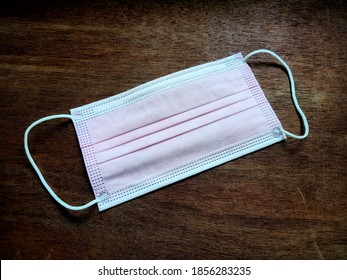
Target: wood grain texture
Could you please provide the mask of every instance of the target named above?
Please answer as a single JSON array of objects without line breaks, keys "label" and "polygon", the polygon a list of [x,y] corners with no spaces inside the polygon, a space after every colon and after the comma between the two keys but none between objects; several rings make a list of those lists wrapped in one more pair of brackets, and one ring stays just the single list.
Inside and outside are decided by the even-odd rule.
[{"label": "wood grain texture", "polygon": [[[0,259],[320,259],[347,259],[346,126],[347,7],[344,1],[183,1],[94,1],[36,1],[16,2],[0,9],[0,88],[1,104],[0,149],[1,155],[0,224],[1,228]],[[304,141],[289,140],[223,165],[101,213],[95,207],[81,212],[70,212],[57,205],[42,186],[24,154],[23,135],[28,125],[38,118],[58,113],[67,113],[69,109],[111,96],[153,79],[182,69],[218,59],[240,51],[244,54],[259,48],[268,48],[280,54],[290,65],[295,77],[299,101],[311,124],[311,135]],[[35,128],[30,136],[32,154],[49,182],[60,196],[69,203],[80,204],[93,198],[72,123],[67,120],[56,120]],[[300,121],[292,105],[287,75],[270,56],[260,55],[250,60],[250,64],[269,100],[286,129],[300,133]]]}]

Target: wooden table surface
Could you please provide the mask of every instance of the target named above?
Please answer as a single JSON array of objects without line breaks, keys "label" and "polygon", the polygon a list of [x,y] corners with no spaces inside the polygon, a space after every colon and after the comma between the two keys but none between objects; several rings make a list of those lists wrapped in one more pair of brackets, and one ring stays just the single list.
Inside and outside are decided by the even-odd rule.
[{"label": "wooden table surface", "polygon": [[[0,84],[1,108],[0,145],[1,157],[0,224],[1,228],[0,259],[321,259],[347,259],[346,127],[347,5],[341,1],[183,1],[71,1],[45,1],[19,2],[0,8]],[[44,116],[61,113],[69,113],[69,109],[108,97],[164,75],[240,52],[244,54],[259,48],[268,48],[278,53],[291,66],[296,82],[298,98],[311,126],[311,133],[305,141],[290,139],[169,186],[101,213],[94,207],[82,212],[74,212],[63,209],[50,196],[41,184],[24,153],[23,136],[25,129],[34,121]],[[56,120],[35,128],[30,136],[30,146],[34,157],[49,183],[61,198],[72,204],[80,204],[93,199],[73,125],[69,120]],[[303,130],[291,100],[287,75],[274,59],[267,55],[259,55],[248,61],[285,129],[298,133]]]}]

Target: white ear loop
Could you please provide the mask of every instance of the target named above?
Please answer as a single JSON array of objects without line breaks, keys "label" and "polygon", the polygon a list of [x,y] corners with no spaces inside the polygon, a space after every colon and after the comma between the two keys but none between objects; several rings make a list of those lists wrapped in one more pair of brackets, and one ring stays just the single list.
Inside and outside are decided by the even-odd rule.
[{"label": "white ear loop", "polygon": [[108,197],[107,193],[103,193],[102,195],[86,204],[81,206],[72,206],[68,204],[59,198],[48,184],[42,174],[32,157],[28,146],[28,135],[32,128],[41,123],[52,119],[63,118],[67,118],[72,119],[72,116],[67,114],[61,114],[57,115],[54,115],[45,117],[38,120],[31,124],[26,130],[24,136],[24,146],[26,154],[31,164],[38,175],[42,183],[53,198],[61,205],[66,208],[70,210],[82,210],[87,208],[97,203],[102,201]]},{"label": "white ear loop", "polygon": [[297,100],[295,88],[294,79],[291,71],[289,67],[286,62],[282,59],[275,53],[269,50],[264,49],[260,49],[252,52],[245,56],[244,61],[245,62],[252,56],[256,54],[262,53],[266,53],[271,55],[277,59],[285,68],[287,71],[289,78],[290,82],[291,94],[294,105],[300,116],[303,122],[305,129],[305,133],[302,135],[297,135],[285,130],[281,127],[281,131],[286,135],[293,138],[298,139],[303,139],[307,137],[309,133],[309,125],[306,117],[304,113],[300,107]]}]

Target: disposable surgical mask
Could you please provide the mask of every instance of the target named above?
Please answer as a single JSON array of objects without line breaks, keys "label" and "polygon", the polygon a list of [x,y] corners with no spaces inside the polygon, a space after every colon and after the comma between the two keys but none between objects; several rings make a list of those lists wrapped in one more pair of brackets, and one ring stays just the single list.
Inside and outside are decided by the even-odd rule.
[{"label": "disposable surgical mask", "polygon": [[[100,211],[130,200],[198,173],[264,148],[290,137],[302,139],[308,135],[309,127],[305,116],[296,99],[294,81],[290,68],[278,55],[268,50],[257,50],[243,58],[240,53],[212,62],[193,67],[149,82],[120,94],[70,110],[70,114],[64,114],[49,116],[36,121],[27,128],[24,138],[25,151],[29,160],[44,186],[57,202],[71,210],[82,210],[96,203]],[[28,146],[28,136],[31,129],[40,123],[57,118],[70,118],[74,125],[95,199],[83,206],[71,206],[59,198],[48,184],[31,156]],[[304,135],[299,136],[285,130],[270,105],[246,61],[252,56],[259,53],[266,53],[275,57],[287,70],[290,81],[292,98],[296,109],[301,116],[305,129]]]}]

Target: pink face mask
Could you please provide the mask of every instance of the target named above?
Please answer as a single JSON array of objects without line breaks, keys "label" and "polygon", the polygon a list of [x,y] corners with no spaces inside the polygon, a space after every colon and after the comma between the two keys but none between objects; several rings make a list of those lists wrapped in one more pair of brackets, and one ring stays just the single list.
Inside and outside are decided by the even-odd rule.
[{"label": "pink face mask", "polygon": [[[161,78],[109,98],[70,110],[72,115],[55,115],[38,120],[28,127],[25,133],[24,142],[26,154],[46,189],[63,206],[72,210],[80,210],[97,203],[100,211],[104,210],[203,171],[286,139],[286,136],[302,139],[308,135],[309,129],[305,115],[300,108],[296,99],[293,77],[287,64],[273,52],[266,50],[259,50],[249,54],[244,59],[240,53],[223,59],[184,70]],[[28,146],[28,134],[33,127],[42,122],[55,118],[71,118],[74,124],[85,164],[96,199],[82,206],[71,206],[60,199],[47,183],[31,156]],[[295,106],[302,118],[305,128],[304,135],[298,136],[283,129],[281,124],[271,107],[246,61],[251,56],[261,52],[271,54],[281,62],[288,72],[291,84],[292,96]]]}]

